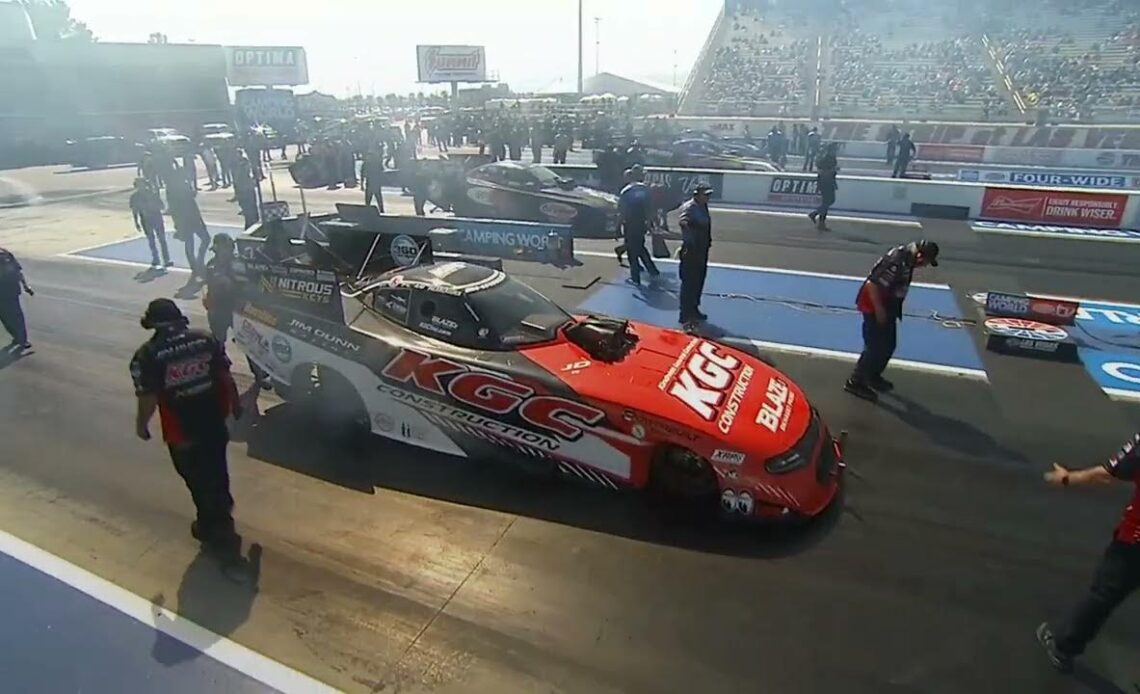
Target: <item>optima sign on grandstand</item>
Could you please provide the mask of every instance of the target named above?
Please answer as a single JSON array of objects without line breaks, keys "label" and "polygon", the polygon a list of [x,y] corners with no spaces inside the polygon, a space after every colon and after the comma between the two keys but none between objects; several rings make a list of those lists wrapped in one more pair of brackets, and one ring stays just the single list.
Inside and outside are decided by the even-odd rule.
[{"label": "optima sign on grandstand", "polygon": [[418,83],[472,82],[486,82],[486,67],[485,50],[483,46],[449,45],[418,45],[417,51]]},{"label": "optima sign on grandstand", "polygon": [[248,86],[288,86],[303,85],[308,83],[307,59],[304,47],[277,47],[229,46],[225,48],[226,57],[227,79],[231,87]]}]

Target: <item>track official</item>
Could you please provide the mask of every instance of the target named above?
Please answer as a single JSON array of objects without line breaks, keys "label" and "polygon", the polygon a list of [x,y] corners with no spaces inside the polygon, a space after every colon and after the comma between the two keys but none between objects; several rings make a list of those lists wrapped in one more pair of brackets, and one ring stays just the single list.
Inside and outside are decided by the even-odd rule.
[{"label": "track official", "polygon": [[643,266],[652,278],[657,278],[659,272],[645,245],[645,237],[650,228],[650,191],[644,183],[644,169],[639,165],[634,165],[629,171],[629,181],[619,195],[619,212],[622,228],[624,250],[629,254],[630,280],[634,285],[640,285],[640,273]]},{"label": "track official", "polygon": [[4,248],[0,248],[0,323],[12,338],[7,349],[25,350],[31,348],[27,332],[25,316],[22,309],[20,297],[22,291],[33,297],[35,293],[29,286],[23,273],[23,268],[13,254]]},{"label": "track official", "polygon": [[140,322],[143,328],[154,331],[154,335],[137,350],[129,366],[137,397],[136,433],[143,441],[150,440],[149,423],[157,409],[160,417],[162,432],[176,470],[186,483],[197,511],[197,517],[191,526],[191,536],[226,557],[240,556],[240,539],[234,528],[227,457],[228,432],[226,420],[229,415],[240,418],[242,411],[238,395],[222,345],[208,333],[190,329],[186,318],[174,302],[168,299],[156,299],[150,303]]},{"label": "track official", "polygon": [[1095,638],[1114,610],[1132,593],[1140,587],[1140,434],[1136,434],[1103,464],[1073,472],[1057,463],[1044,479],[1051,484],[1061,486],[1078,486],[1092,484],[1105,484],[1116,481],[1134,484],[1133,496],[1113,534],[1113,538],[1101,559],[1088,592],[1055,631],[1045,622],[1038,627],[1037,636],[1054,667],[1063,672],[1072,671],[1074,659],[1083,653],[1088,643]]},{"label": "track official", "polygon": [[914,269],[928,265],[938,267],[939,246],[925,239],[892,248],[876,262],[860,288],[856,298],[856,306],[863,315],[862,333],[864,348],[853,372],[845,384],[845,391],[870,401],[877,401],[877,392],[887,392],[893,389],[893,384],[881,376],[894,353],[897,341],[897,323],[902,320],[904,302],[911,283]]},{"label": "track official", "polygon": [[707,319],[707,315],[701,312],[699,305],[705,282],[711,245],[711,217],[708,207],[709,198],[713,190],[709,185],[701,183],[694,188],[691,199],[680,207],[679,220],[683,238],[680,253],[679,273],[681,284],[679,301],[680,305],[679,321],[688,330],[694,329],[696,323]]}]

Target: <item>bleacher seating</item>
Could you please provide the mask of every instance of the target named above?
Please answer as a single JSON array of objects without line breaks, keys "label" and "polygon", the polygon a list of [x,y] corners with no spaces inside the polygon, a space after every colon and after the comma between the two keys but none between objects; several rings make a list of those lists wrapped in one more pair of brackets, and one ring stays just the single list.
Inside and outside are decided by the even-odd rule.
[{"label": "bleacher seating", "polygon": [[934,4],[921,0],[802,0],[772,4],[761,0],[732,0],[704,50],[681,103],[685,114],[1014,121],[1034,120],[1040,108],[1053,121],[1140,122],[1140,3],[1136,0],[961,0]]}]

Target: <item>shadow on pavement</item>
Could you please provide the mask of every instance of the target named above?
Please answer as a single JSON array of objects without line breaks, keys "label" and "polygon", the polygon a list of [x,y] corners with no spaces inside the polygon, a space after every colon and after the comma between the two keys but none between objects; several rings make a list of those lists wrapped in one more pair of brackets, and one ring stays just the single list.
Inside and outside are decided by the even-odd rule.
[{"label": "shadow on pavement", "polygon": [[1011,462],[1025,464],[1030,462],[1022,452],[1002,445],[989,434],[962,420],[933,412],[924,405],[901,394],[892,393],[879,397],[878,406],[897,417],[912,428],[929,436],[931,441],[942,448],[956,450],[973,457],[986,458],[998,458]]},{"label": "shadow on pavement", "polygon": [[233,439],[244,441],[252,458],[363,493],[374,494],[377,487],[455,503],[529,517],[647,542],[719,554],[760,558],[780,558],[801,553],[827,537],[844,513],[842,497],[823,515],[802,524],[732,524],[715,519],[711,505],[707,513],[666,507],[637,492],[609,492],[546,475],[527,472],[506,462],[454,458],[374,436],[358,450],[333,451],[316,440],[310,427],[303,426],[294,407],[284,404],[270,407],[260,416],[255,407],[248,406]]},{"label": "shadow on pavement", "polygon": [[[212,645],[199,643],[193,648],[165,632],[177,627],[178,622],[185,621],[208,630],[211,637],[227,637],[248,619],[259,588],[261,558],[261,546],[255,543],[250,546],[248,553],[236,566],[225,567],[216,557],[204,550],[200,550],[185,570],[178,592],[177,615],[173,621],[164,614],[155,609],[155,641],[152,647],[152,658],[165,666],[172,666],[197,658],[202,652],[197,648]],[[159,594],[150,600],[156,609],[165,607],[165,595]]]},{"label": "shadow on pavement", "polygon": [[12,344],[0,351],[0,369],[3,369],[21,359],[35,354],[34,350],[30,349],[24,349],[21,347],[13,345]]}]

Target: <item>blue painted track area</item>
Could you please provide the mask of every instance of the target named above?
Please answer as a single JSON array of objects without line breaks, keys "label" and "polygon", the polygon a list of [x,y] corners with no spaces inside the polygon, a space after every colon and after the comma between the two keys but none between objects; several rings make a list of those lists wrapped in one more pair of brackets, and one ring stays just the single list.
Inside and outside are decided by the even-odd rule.
[{"label": "blue painted track area", "polygon": [[82,692],[114,694],[152,692],[179,694],[269,692],[274,690],[191,647],[6,554],[0,553],[0,601],[4,617],[0,622],[0,680],[7,692]]},{"label": "blue painted track area", "polygon": [[[861,279],[818,274],[804,274],[758,268],[710,266],[701,305],[712,326],[735,338],[853,355],[862,351],[862,318],[853,305]],[[967,328],[955,327],[953,321],[963,317],[949,288],[913,286],[907,298],[896,357],[902,360],[955,369],[983,370],[983,366]],[[658,287],[638,289],[622,282],[605,285],[579,306],[580,311],[605,313],[668,327],[677,327],[678,316],[676,262],[658,260],[663,280]]]},{"label": "blue painted track area", "polygon": [[1076,323],[1071,330],[1073,337],[1078,341],[1080,357],[1090,375],[1104,389],[1126,392],[1133,397],[1140,398],[1140,305],[1111,303],[1095,301],[1081,301]]},{"label": "blue painted track area", "polygon": [[[137,264],[141,266],[149,266],[151,261],[151,252],[146,238],[141,234],[135,238],[74,252],[69,255],[77,257]],[[174,239],[173,232],[167,232],[167,246],[176,269],[190,270],[184,243]],[[236,238],[242,234],[240,227],[225,225],[207,225],[207,232],[211,237],[218,233],[227,233]],[[199,240],[195,239],[195,254],[197,251]],[[211,256],[207,251],[207,260]]]}]

